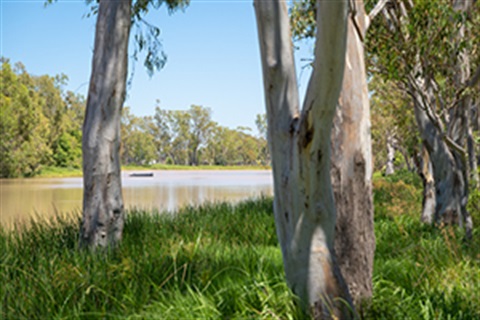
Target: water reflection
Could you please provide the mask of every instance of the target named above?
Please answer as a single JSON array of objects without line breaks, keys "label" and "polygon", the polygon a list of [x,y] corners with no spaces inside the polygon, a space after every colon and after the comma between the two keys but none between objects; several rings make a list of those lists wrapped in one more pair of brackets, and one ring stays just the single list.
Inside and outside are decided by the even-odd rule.
[{"label": "water reflection", "polygon": [[[126,208],[138,207],[147,209],[172,210],[185,205],[197,205],[205,202],[226,201],[236,202],[246,198],[258,196],[262,194],[272,195],[272,177],[270,171],[155,171],[153,177],[131,177],[129,172],[122,173],[122,179],[124,199]],[[55,211],[62,212],[80,212],[82,197],[82,178],[60,178],[58,179],[0,179],[0,224],[7,227],[11,226],[13,222],[23,222],[34,216],[47,217],[53,215]]]}]

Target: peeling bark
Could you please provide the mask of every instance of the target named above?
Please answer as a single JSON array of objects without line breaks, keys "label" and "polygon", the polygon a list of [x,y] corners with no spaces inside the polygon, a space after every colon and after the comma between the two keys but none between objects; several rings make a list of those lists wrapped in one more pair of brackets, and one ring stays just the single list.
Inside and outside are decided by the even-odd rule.
[{"label": "peeling bark", "polygon": [[119,152],[120,144],[120,125],[121,111],[125,96],[128,42],[131,22],[131,0],[120,0],[118,1],[100,1],[96,28],[95,43],[90,84],[87,102],[86,114],[83,127],[83,139],[82,143],[84,183],[83,204],[83,219],[80,234],[80,245],[91,248],[112,246],[121,240],[124,222],[124,208],[122,195]]},{"label": "peeling bark", "polygon": [[299,297],[304,308],[311,309],[315,318],[330,318],[334,316],[344,319],[353,318],[353,304],[337,263],[334,250],[335,206],[330,177],[330,143],[331,129],[342,81],[345,53],[347,1],[319,1],[317,11],[318,30],[316,40],[314,69],[310,80],[304,105],[300,114],[298,93],[287,7],[285,2],[254,0],[261,53],[267,114],[269,146],[271,152],[274,183],[274,210],[278,237],[282,251],[285,271],[288,284]]},{"label": "peeling bark", "polygon": [[[332,157],[331,174],[337,214],[336,226],[335,249],[337,259],[342,273],[357,307],[372,297],[372,281],[375,240],[373,218],[373,204],[371,180],[372,176],[372,160],[370,126],[370,109],[362,37],[357,31],[365,33],[366,29],[363,2],[357,0],[355,16],[349,18],[346,58],[342,89],[332,131],[331,142]],[[357,29],[354,25],[352,18],[356,20]]]}]

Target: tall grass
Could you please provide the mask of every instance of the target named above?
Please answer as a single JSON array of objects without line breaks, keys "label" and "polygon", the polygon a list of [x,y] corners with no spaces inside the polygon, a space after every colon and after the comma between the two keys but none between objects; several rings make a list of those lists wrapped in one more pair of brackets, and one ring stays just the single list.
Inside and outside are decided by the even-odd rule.
[{"label": "tall grass", "polygon": [[[29,228],[9,232],[0,229],[0,319],[258,319],[297,319],[307,317],[296,307],[295,298],[285,284],[281,256],[275,233],[271,199],[262,198],[233,205],[224,203],[185,208],[172,215],[134,210],[128,213],[122,244],[116,250],[95,253],[77,250],[79,220],[60,216],[51,221],[33,222]],[[374,296],[370,305],[363,310],[364,319],[480,319],[480,233],[477,227],[474,232],[473,243],[462,243],[463,234],[460,229],[448,227],[436,228],[423,225],[419,222],[420,191],[415,182],[407,179],[378,178],[375,183],[375,227],[377,242],[374,271]]]},{"label": "tall grass", "polygon": [[[449,226],[434,227],[420,223],[421,197],[420,181],[411,174],[401,173],[397,176],[377,179],[374,185],[376,250],[374,265],[374,295],[372,305],[364,316],[369,319],[480,319],[480,230],[477,225],[471,242],[464,242],[464,232],[461,228]],[[476,221],[480,221],[480,212],[472,212]]]},{"label": "tall grass", "polygon": [[61,218],[54,222],[32,223],[31,228],[10,233],[0,232],[0,304],[0,319],[56,319],[129,318],[142,319],[227,318],[292,319],[302,317],[294,302],[294,298],[284,282],[282,260],[277,244],[271,210],[271,200],[259,199],[234,206],[224,203],[180,210],[175,216],[146,213],[140,210],[130,212],[126,222],[123,241],[120,247],[108,253],[93,253],[77,250],[78,221]]}]

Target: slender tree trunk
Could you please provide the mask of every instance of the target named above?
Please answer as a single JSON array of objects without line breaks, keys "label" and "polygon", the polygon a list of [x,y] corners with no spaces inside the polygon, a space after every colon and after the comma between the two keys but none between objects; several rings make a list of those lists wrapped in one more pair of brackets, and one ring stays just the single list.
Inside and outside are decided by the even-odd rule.
[{"label": "slender tree trunk", "polygon": [[347,1],[318,1],[318,28],[316,43],[314,69],[310,81],[304,106],[300,115],[295,69],[288,14],[285,1],[270,1],[255,0],[255,4],[262,62],[267,113],[269,144],[271,152],[274,183],[274,210],[278,236],[282,250],[287,281],[292,289],[300,298],[305,308],[312,308],[315,318],[329,318],[334,315],[342,319],[352,318],[353,304],[337,263],[334,252],[335,206],[330,177],[330,140],[332,123],[342,82],[345,53]]},{"label": "slender tree trunk", "polygon": [[394,145],[394,140],[393,136],[389,133],[386,140],[387,156],[387,161],[386,166],[385,175],[390,175],[394,174],[395,171],[394,166],[395,150]]},{"label": "slender tree trunk", "polygon": [[432,164],[430,160],[428,152],[425,146],[422,146],[421,160],[420,167],[420,175],[422,179],[424,188],[423,193],[422,210],[421,221],[429,224],[433,223],[434,216],[435,212],[436,201],[435,188],[435,183],[433,177],[433,169]]},{"label": "slender tree trunk", "polygon": [[122,196],[119,152],[120,146],[120,128],[121,110],[124,102],[127,70],[127,56],[131,19],[131,0],[105,1],[101,0],[99,4],[92,69],[85,120],[83,127],[83,164],[84,184],[83,217],[80,240],[81,245],[93,248],[113,245],[121,239],[124,222],[124,208]]},{"label": "slender tree trunk", "polygon": [[[370,299],[372,295],[372,281],[375,240],[373,218],[373,206],[371,181],[372,173],[372,160],[370,126],[370,109],[362,38],[365,32],[365,15],[362,1],[356,1],[356,7],[357,11],[355,16],[349,19],[345,69],[339,102],[334,121],[331,140],[332,159],[331,174],[337,213],[335,245],[336,256],[342,273],[357,306],[361,305],[362,301]],[[352,19],[355,19],[360,30],[356,29]]]}]

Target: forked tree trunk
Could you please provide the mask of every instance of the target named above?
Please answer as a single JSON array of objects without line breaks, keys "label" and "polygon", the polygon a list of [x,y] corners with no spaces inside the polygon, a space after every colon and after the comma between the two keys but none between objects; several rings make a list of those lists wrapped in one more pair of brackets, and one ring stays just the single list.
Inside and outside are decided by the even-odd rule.
[{"label": "forked tree trunk", "polygon": [[105,247],[116,244],[121,238],[124,222],[124,208],[122,196],[119,150],[120,146],[120,126],[121,110],[125,99],[127,67],[127,54],[131,21],[131,0],[105,1],[101,0],[99,4],[92,68],[87,104],[86,114],[83,127],[83,142],[82,146],[83,156],[84,189],[83,204],[83,218],[80,235],[80,244],[89,248]]},{"label": "forked tree trunk", "polygon": [[[364,61],[364,50],[362,40],[366,31],[364,10],[362,1],[356,1],[356,16],[349,18],[345,69],[343,83],[331,138],[332,152],[331,174],[337,214],[335,248],[338,263],[356,305],[360,306],[363,301],[372,298],[372,288],[373,261],[375,249],[375,240],[373,218],[373,206],[371,181],[372,175],[372,162],[370,124],[370,110],[366,71]],[[352,19],[356,19],[357,30]]]},{"label": "forked tree trunk", "polygon": [[277,233],[282,250],[285,271],[288,283],[301,300],[305,308],[312,308],[315,318],[329,318],[334,315],[342,319],[352,318],[353,304],[337,263],[334,252],[335,206],[330,177],[330,140],[332,123],[342,83],[345,54],[347,6],[347,1],[318,1],[317,30],[314,69],[309,84],[304,105],[300,114],[299,101],[288,14],[286,3],[280,0],[270,1],[255,0],[255,5],[262,63],[268,123],[269,146],[271,151],[274,182],[274,208]]}]

